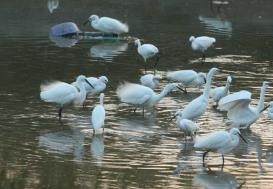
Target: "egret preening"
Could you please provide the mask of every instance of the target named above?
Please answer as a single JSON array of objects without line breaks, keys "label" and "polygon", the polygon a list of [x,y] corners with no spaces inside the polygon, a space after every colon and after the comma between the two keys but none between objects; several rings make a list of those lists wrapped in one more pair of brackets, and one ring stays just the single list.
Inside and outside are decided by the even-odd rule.
[{"label": "egret preening", "polygon": [[166,77],[167,79],[172,81],[173,82],[180,82],[182,86],[183,87],[185,92],[187,92],[186,88],[191,87],[199,87],[199,88],[204,84],[206,83],[206,74],[202,72],[200,72],[198,73],[193,70],[181,70],[177,71],[167,72]]},{"label": "egret preening", "polygon": [[100,17],[97,15],[91,15],[88,19],[84,24],[84,25],[90,22],[92,27],[97,30],[104,33],[110,33],[119,35],[123,33],[128,33],[129,29],[128,25],[121,22],[119,20],[108,17]]},{"label": "egret preening", "polygon": [[198,132],[199,127],[196,123],[188,119],[182,119],[182,114],[181,112],[177,112],[175,116],[176,116],[176,123],[177,127],[181,129],[184,133],[185,137],[187,136],[191,136],[193,138],[194,135],[195,137],[197,130]]},{"label": "egret preening", "polygon": [[222,159],[223,161],[222,166],[224,166],[224,154],[228,153],[229,152],[236,147],[239,143],[239,138],[240,136],[245,143],[246,141],[242,136],[237,128],[232,128],[229,132],[225,131],[219,131],[212,133],[211,133],[206,136],[201,137],[197,137],[195,141],[194,147],[205,151],[203,155],[203,165],[205,168],[205,158],[208,152],[217,152],[222,154]]},{"label": "egret preening", "polygon": [[161,76],[157,75],[150,74],[146,74],[146,75],[141,76],[140,80],[141,84],[148,87],[152,89],[158,88],[160,84],[159,81],[161,80]]},{"label": "egret preening", "polygon": [[213,76],[218,73],[219,69],[217,68],[211,68],[207,75],[206,80],[206,84],[204,89],[203,94],[193,100],[187,105],[185,107],[182,111],[181,114],[182,112],[181,118],[184,119],[196,120],[197,119],[204,114],[205,111],[207,106],[209,97],[209,93],[211,86]]},{"label": "egret preening", "polygon": [[227,78],[226,85],[221,87],[217,87],[210,90],[210,97],[214,100],[212,101],[216,102],[216,108],[218,105],[219,100],[225,96],[227,96],[229,93],[229,88],[232,81],[232,80],[231,76],[228,76]]},{"label": "egret preening", "polygon": [[104,93],[101,93],[100,96],[100,104],[96,105],[92,112],[91,119],[92,124],[93,128],[93,132],[95,135],[95,130],[98,129],[103,128],[103,132],[104,130],[105,113],[105,110],[103,104],[104,97]]},{"label": "egret preening", "polygon": [[142,56],[144,60],[145,64],[145,71],[146,69],[146,63],[147,59],[151,58],[152,57],[156,56],[156,61],[154,65],[154,69],[158,63],[159,59],[159,54],[158,56],[159,51],[157,47],[152,44],[141,44],[140,40],[138,39],[135,40],[135,45],[137,45],[137,50],[138,54]]},{"label": "egret preening", "polygon": [[41,90],[40,94],[40,98],[44,101],[58,104],[60,108],[59,109],[58,116],[59,114],[59,119],[61,119],[63,107],[69,104],[82,105],[86,98],[86,90],[84,84],[85,83],[87,83],[92,89],[92,84],[88,81],[86,77],[82,75],[81,75],[77,77],[76,81],[77,87],[67,83],[58,81],[53,82],[44,84],[41,84],[40,88]]},{"label": "egret preening", "polygon": [[205,61],[205,51],[210,47],[216,42],[216,39],[212,37],[204,36],[197,37],[191,36],[189,39],[189,40],[191,43],[191,47],[193,50],[202,52],[202,61]]},{"label": "egret preening", "polygon": [[272,100],[269,104],[268,109],[268,117],[269,119],[273,119],[273,102]]},{"label": "egret preening", "polygon": [[231,127],[235,127],[241,129],[245,129],[250,127],[250,125],[254,123],[260,116],[261,112],[265,110],[264,105],[264,97],[266,89],[268,86],[268,82],[264,80],[262,87],[261,86],[260,98],[258,103],[255,107],[251,106],[250,107],[251,97],[251,93],[247,91],[240,91],[229,95],[222,98],[219,102],[218,109],[220,109],[220,111],[227,111],[227,115],[228,119],[227,124],[231,126]]},{"label": "egret preening", "polygon": [[126,104],[131,104],[137,107],[143,107],[143,114],[144,112],[144,107],[149,108],[153,107],[154,106],[165,96],[176,87],[176,84],[167,84],[164,88],[161,93],[158,94],[154,92],[151,88],[138,84],[130,83],[126,82],[123,84],[119,85],[116,92],[121,102],[128,103]]}]

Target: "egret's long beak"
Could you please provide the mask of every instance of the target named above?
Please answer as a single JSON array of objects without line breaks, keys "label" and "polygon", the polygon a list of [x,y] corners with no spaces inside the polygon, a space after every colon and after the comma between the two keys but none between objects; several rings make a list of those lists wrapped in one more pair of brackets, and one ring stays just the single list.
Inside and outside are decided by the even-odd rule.
[{"label": "egret's long beak", "polygon": [[90,85],[93,89],[95,87],[86,79],[85,78],[86,83]]},{"label": "egret's long beak", "polygon": [[260,112],[261,113],[270,107],[269,103],[268,105],[263,108]]},{"label": "egret's long beak", "polygon": [[86,25],[89,21],[90,20],[86,20],[83,24],[84,25]]},{"label": "egret's long beak", "polygon": [[246,139],[239,133],[238,133],[241,139],[246,143],[247,143]]},{"label": "egret's long beak", "polygon": [[186,91],[180,87],[178,86],[176,86],[176,88],[185,93],[186,93]]}]

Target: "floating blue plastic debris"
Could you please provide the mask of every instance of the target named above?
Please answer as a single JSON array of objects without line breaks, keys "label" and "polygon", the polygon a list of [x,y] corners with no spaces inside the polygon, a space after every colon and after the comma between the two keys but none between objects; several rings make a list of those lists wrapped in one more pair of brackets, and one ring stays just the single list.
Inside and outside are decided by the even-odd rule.
[{"label": "floating blue plastic debris", "polygon": [[53,36],[63,36],[61,37],[67,36],[71,36],[80,34],[81,32],[76,24],[72,22],[67,22],[59,24],[58,24],[54,26],[50,29],[50,35]]}]

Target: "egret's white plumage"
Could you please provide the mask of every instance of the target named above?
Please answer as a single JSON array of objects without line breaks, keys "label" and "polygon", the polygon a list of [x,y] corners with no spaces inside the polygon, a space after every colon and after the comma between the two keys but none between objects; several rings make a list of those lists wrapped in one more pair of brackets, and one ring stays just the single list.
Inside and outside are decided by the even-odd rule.
[{"label": "egret's white plumage", "polygon": [[157,75],[150,74],[146,74],[146,75],[141,76],[140,80],[141,84],[148,87],[152,89],[158,88],[160,84],[159,81],[161,80],[161,76]]},{"label": "egret's white plumage", "polygon": [[273,119],[273,102],[272,100],[269,104],[268,111],[268,117],[269,119]]},{"label": "egret's white plumage", "polygon": [[206,74],[202,72],[200,72],[198,73],[193,70],[178,70],[180,71],[175,71],[169,72],[166,74],[166,78],[174,82],[180,82],[185,89],[189,87],[200,87],[204,84],[206,83]]},{"label": "egret's white plumage", "polygon": [[124,33],[128,33],[129,29],[128,25],[123,23],[116,19],[108,17],[100,17],[97,15],[91,15],[88,19],[88,21],[84,23],[90,22],[92,27],[97,30],[105,33],[109,33],[118,34],[118,35]]},{"label": "egret's white plumage", "polygon": [[240,131],[236,128],[232,128],[229,132],[225,131],[218,131],[211,133],[206,136],[201,137],[197,137],[195,141],[194,147],[200,149],[204,150],[205,152],[203,155],[203,162],[204,164],[204,160],[207,153],[211,151],[213,152],[217,152],[222,154],[223,162],[224,165],[224,154],[228,153],[229,152],[236,147],[239,143],[239,136],[246,142],[244,138],[241,136]]},{"label": "egret's white plumage", "polygon": [[197,37],[191,36],[189,39],[189,40],[191,43],[191,47],[193,50],[202,52],[203,56],[203,59],[205,59],[205,54],[204,54],[207,49],[213,45],[216,41],[216,39],[212,37],[204,36]]},{"label": "egret's white plumage", "polygon": [[181,129],[184,132],[185,136],[191,136],[191,137],[195,136],[196,133],[199,128],[197,124],[194,122],[188,119],[181,119],[181,114],[177,113],[179,114],[176,114],[177,119],[176,122],[177,127]]},{"label": "egret's white plumage", "polygon": [[226,85],[221,87],[217,87],[210,90],[210,96],[213,100],[215,102],[218,104],[219,100],[225,96],[227,96],[229,93],[229,88],[232,81],[232,80],[231,76],[228,76],[227,78]]},{"label": "egret's white plumage", "polygon": [[207,81],[204,89],[203,94],[193,100],[188,104],[185,107],[182,111],[181,119],[186,119],[195,120],[199,118],[205,111],[208,103],[209,93],[212,81],[213,76],[218,72],[218,68],[211,68],[207,75],[206,80]]},{"label": "egret's white plumage", "polygon": [[[105,90],[106,87],[108,82],[108,78],[105,76],[101,76],[97,78],[95,77],[87,77],[87,80],[92,84],[93,88],[88,85],[89,84],[84,84],[87,95],[88,96],[93,96],[100,93]],[[77,83],[75,82],[73,82],[72,85],[77,86]]]},{"label": "egret's white plumage", "polygon": [[176,87],[176,84],[167,84],[164,88],[161,93],[158,94],[154,92],[151,88],[138,84],[130,83],[126,82],[123,84],[119,85],[116,92],[121,102],[127,103],[130,104],[137,106],[147,107],[149,108],[154,106],[165,96]]},{"label": "egret's white plumage", "polygon": [[[141,44],[140,40],[138,39],[135,40],[135,45],[137,45],[137,50],[138,54],[142,56],[144,60],[145,63],[149,58],[153,57],[159,53],[159,51],[157,47],[152,44]],[[155,63],[155,67],[158,61],[158,58]]]},{"label": "egret's white plumage", "polygon": [[77,77],[76,81],[77,87],[67,83],[58,81],[53,82],[44,84],[41,84],[40,89],[41,89],[40,96],[41,99],[46,102],[56,103],[60,106],[59,113],[59,118],[61,118],[61,116],[62,110],[64,106],[72,103],[76,105],[82,105],[86,98],[86,90],[84,84],[85,82],[92,87],[92,84],[89,83],[85,76],[81,75]]},{"label": "egret's white plumage", "polygon": [[104,93],[101,93],[100,96],[100,104],[96,105],[92,112],[91,119],[92,124],[94,132],[95,134],[95,130],[98,129],[102,128],[102,126],[104,130],[105,113],[105,110],[103,104],[104,97]]},{"label": "egret's white plumage", "polygon": [[268,82],[264,80],[262,88],[261,86],[260,98],[258,103],[255,107],[251,106],[250,107],[251,97],[251,93],[247,91],[240,91],[229,95],[222,98],[219,102],[218,109],[220,109],[220,111],[227,111],[227,115],[228,119],[227,123],[232,127],[243,129],[249,128],[251,124],[252,124],[259,118],[261,113],[264,109],[264,97],[266,89],[268,86]]}]

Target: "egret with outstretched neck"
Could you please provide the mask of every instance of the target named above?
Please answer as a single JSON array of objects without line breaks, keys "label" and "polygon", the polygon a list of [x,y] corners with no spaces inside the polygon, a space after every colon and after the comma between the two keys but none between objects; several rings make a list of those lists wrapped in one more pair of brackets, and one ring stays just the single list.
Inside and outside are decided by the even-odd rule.
[{"label": "egret with outstretched neck", "polygon": [[203,94],[193,100],[188,104],[185,107],[182,111],[181,114],[181,119],[185,119],[196,120],[201,116],[203,115],[206,109],[208,102],[209,97],[209,93],[211,86],[213,76],[218,73],[219,69],[217,68],[211,68],[207,75],[206,80],[207,81],[204,89]]},{"label": "egret with outstretched neck", "polygon": [[157,75],[150,74],[146,74],[146,75],[141,76],[140,80],[141,84],[148,87],[152,89],[158,88],[160,84],[159,81],[161,80],[161,76]]},{"label": "egret with outstretched neck", "polygon": [[210,90],[210,97],[214,100],[212,101],[216,102],[216,108],[218,105],[219,100],[225,96],[227,96],[229,93],[229,88],[232,81],[232,80],[231,76],[228,76],[227,78],[226,85],[221,87],[217,87]]},{"label": "egret with outstretched neck", "polygon": [[81,75],[77,77],[76,82],[78,87],[76,87],[71,84],[59,81],[56,81],[44,84],[41,84],[40,89],[41,89],[40,96],[40,97],[43,101],[48,102],[55,103],[59,105],[59,109],[58,114],[60,120],[62,116],[62,111],[65,105],[73,104],[78,105],[82,105],[86,98],[86,90],[84,84],[85,83],[86,83],[92,87],[93,87],[91,83],[89,82],[85,76]]}]

